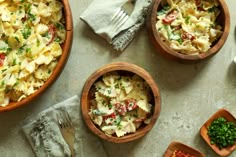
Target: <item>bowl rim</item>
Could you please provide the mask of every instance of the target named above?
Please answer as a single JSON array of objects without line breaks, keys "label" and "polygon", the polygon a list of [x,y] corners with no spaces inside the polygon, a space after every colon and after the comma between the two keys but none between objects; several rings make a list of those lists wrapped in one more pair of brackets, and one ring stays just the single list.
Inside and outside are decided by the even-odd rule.
[{"label": "bowl rim", "polygon": [[[112,62],[114,63],[107,64],[103,66],[97,70],[89,77],[84,85],[83,90],[81,96],[81,110],[83,117],[84,120],[87,126],[93,133],[101,138],[110,142],[117,143],[123,143],[135,140],[140,138],[150,131],[156,122],[160,114],[161,108],[161,102],[160,93],[158,87],[156,83],[148,72],[147,72],[142,68],[134,64],[129,63],[125,62]],[[142,132],[138,130],[134,133],[126,135],[122,137],[117,137],[109,136],[107,135],[103,132],[93,123],[88,114],[89,109],[88,109],[87,105],[88,101],[88,96],[89,92],[92,87],[92,86],[96,81],[98,79],[104,74],[113,71],[125,71],[130,72],[136,74],[145,80],[149,85],[152,91],[154,98],[155,105],[152,119],[150,123],[143,128],[142,127]]]},{"label": "bowl rim", "polygon": [[64,7],[64,11],[66,22],[66,34],[65,43],[62,45],[63,51],[62,55],[59,57],[58,62],[53,72],[46,82],[36,91],[32,94],[26,98],[18,102],[10,102],[7,106],[3,107],[0,106],[0,112],[4,112],[13,110],[30,103],[31,102],[37,98],[48,88],[56,81],[62,72],[66,64],[69,57],[73,41],[73,22],[71,9],[68,1],[66,0],[62,0],[63,5]]},{"label": "bowl rim", "polygon": [[203,60],[217,53],[223,46],[226,41],[229,34],[230,28],[230,17],[229,10],[225,1],[223,0],[218,0],[223,11],[222,13],[223,13],[226,18],[224,20],[225,25],[223,31],[223,33],[216,43],[215,42],[214,46],[209,49],[208,52],[200,54],[194,55],[187,55],[180,53],[177,52],[168,47],[160,38],[158,33],[156,29],[156,24],[157,20],[156,17],[156,13],[158,9],[159,3],[160,5],[161,0],[153,0],[152,4],[149,10],[149,15],[146,23],[148,32],[150,39],[156,47],[161,54],[169,58],[187,63],[194,63],[194,62]]},{"label": "bowl rim", "polygon": [[164,156],[162,157],[170,157],[172,153],[176,150],[181,150],[191,154],[198,157],[205,157],[205,155],[201,152],[192,147],[189,146],[183,143],[175,141],[171,142],[166,150]]},{"label": "bowl rim", "polygon": [[236,143],[232,146],[226,147],[228,148],[223,148],[220,150],[216,145],[212,145],[210,142],[210,139],[208,135],[207,134],[208,129],[207,129],[213,121],[213,120],[222,116],[225,118],[226,118],[226,120],[235,122],[236,124],[236,118],[227,110],[223,108],[220,109],[216,112],[204,123],[200,129],[200,134],[201,136],[205,141],[215,152],[216,153],[221,156],[227,156],[233,152],[236,148]]}]

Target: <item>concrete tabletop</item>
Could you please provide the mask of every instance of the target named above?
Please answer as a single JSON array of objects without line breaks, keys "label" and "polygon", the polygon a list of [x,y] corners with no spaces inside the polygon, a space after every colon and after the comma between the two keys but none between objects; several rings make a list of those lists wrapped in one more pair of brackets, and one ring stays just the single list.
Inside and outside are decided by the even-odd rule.
[{"label": "concrete tabletop", "polygon": [[[97,35],[95,35],[89,27],[78,18],[93,0],[70,0],[74,23],[74,34],[73,45],[70,57],[64,70],[56,82],[43,94],[32,103],[23,107],[10,112],[0,113],[0,157],[33,157],[34,154],[21,129],[25,122],[34,118],[37,113],[46,109],[54,104],[64,100],[74,95],[80,95],[84,84],[87,78],[97,69],[105,64],[117,61],[123,61],[135,64],[142,67],[150,73],[158,85],[161,93],[162,107],[160,116],[154,127],[146,136],[139,140],[130,143],[120,144],[115,144],[103,141],[107,153],[109,157],[162,157],[169,144],[173,141],[179,141],[197,149],[202,152],[208,157],[218,157],[199,135],[199,130],[205,121],[220,108],[224,108],[228,110],[236,117],[236,64],[231,63],[236,55],[236,34],[235,30],[236,22],[236,0],[226,0],[231,14],[231,27],[229,36],[221,51],[211,58],[200,63],[194,64],[182,64],[166,59],[156,52],[155,48],[149,40],[146,29],[142,29],[133,41],[125,51],[121,53],[114,51],[113,48]],[[229,156],[230,157],[236,157],[236,151]]]}]

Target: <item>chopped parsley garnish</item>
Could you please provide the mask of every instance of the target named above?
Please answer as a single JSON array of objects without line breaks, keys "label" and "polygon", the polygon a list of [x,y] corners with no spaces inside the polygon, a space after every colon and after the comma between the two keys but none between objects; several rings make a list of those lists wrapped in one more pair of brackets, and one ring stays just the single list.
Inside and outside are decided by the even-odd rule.
[{"label": "chopped parsley garnish", "polygon": [[188,16],[186,18],[185,16],[185,21],[188,25],[190,22],[190,18],[192,17]]},{"label": "chopped parsley garnish", "polygon": [[31,35],[31,30],[29,26],[26,26],[21,32],[25,40],[26,39]]},{"label": "chopped parsley garnish", "polygon": [[211,144],[216,144],[219,148],[220,149],[236,144],[236,123],[227,121],[224,117],[220,117],[216,119],[211,123],[211,124],[208,129],[208,134],[210,138]]},{"label": "chopped parsley garnish", "polygon": [[55,23],[55,27],[60,30],[63,30],[64,29],[64,25],[63,25],[59,23]]}]

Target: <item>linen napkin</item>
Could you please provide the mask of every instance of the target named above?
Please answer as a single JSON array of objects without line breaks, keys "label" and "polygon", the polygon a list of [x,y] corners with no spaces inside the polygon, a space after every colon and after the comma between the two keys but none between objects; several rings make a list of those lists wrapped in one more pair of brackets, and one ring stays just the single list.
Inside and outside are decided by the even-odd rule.
[{"label": "linen napkin", "polygon": [[35,120],[27,125],[23,126],[23,131],[25,134],[37,157],[70,157],[71,154],[69,148],[61,134],[59,128],[57,124],[57,119],[56,114],[62,110],[67,110],[72,120],[72,122],[75,128],[75,145],[74,143],[75,155],[77,157],[107,157],[107,155],[100,140],[91,133],[84,124],[82,120],[80,109],[80,104],[78,96],[74,96],[62,102],[61,102],[38,114]]},{"label": "linen napkin", "polygon": [[114,49],[118,50],[119,51],[123,51],[129,44],[133,39],[138,31],[141,29],[145,22],[145,18],[149,7],[152,1],[150,0],[136,0],[135,4],[134,9],[129,19],[125,22],[123,26],[116,30],[112,29],[111,28],[110,20],[115,13],[127,0],[94,0],[89,6],[82,14],[80,18],[92,28],[94,32],[102,37],[108,42],[113,45]]}]

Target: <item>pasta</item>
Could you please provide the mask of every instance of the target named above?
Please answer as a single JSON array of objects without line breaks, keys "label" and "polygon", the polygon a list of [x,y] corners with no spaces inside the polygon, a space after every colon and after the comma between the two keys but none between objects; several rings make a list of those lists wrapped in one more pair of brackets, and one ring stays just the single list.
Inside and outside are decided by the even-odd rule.
[{"label": "pasta", "polygon": [[148,124],[151,118],[152,108],[153,107],[150,103],[151,99],[150,93],[150,89],[146,82],[143,79],[136,75],[119,75],[116,73],[110,73],[103,75],[101,79],[94,84],[95,93],[94,99],[90,103],[90,110],[89,114],[92,121],[106,134],[110,136],[115,136],[120,137],[130,133],[134,133],[142,124]]},{"label": "pasta", "polygon": [[213,43],[221,36],[222,32],[222,27],[216,23],[216,19],[220,13],[219,4],[218,0],[167,0],[167,5],[162,8],[162,9],[158,11],[157,15],[157,19],[156,28],[159,34],[162,41],[167,44],[170,48],[179,52],[180,53],[190,55],[205,53],[209,50]]},{"label": "pasta", "polygon": [[61,43],[64,43],[66,34],[65,25],[65,20],[62,13],[63,5],[60,0],[1,0],[0,3],[0,77],[0,106],[5,107],[12,101],[20,101],[37,91],[44,83],[49,78],[57,64],[58,60],[62,53]]}]

